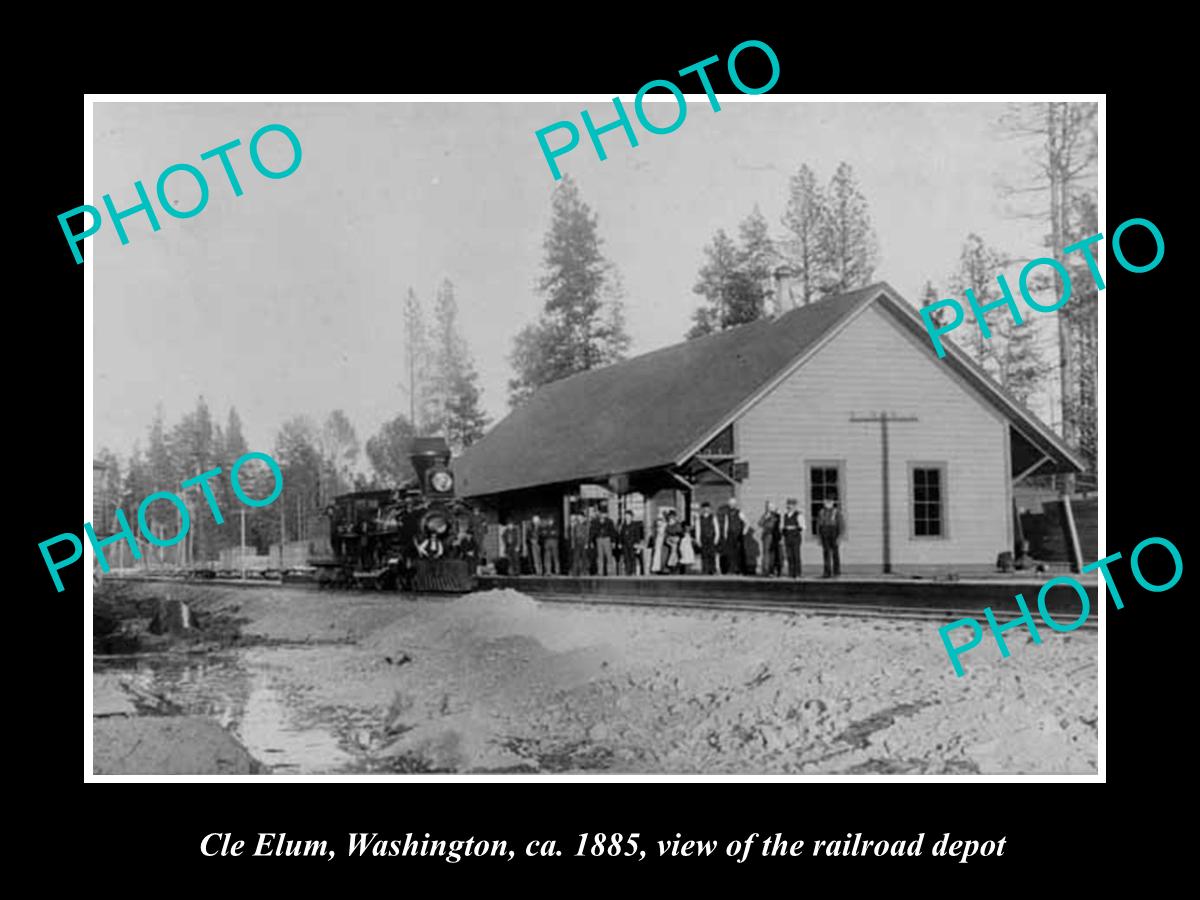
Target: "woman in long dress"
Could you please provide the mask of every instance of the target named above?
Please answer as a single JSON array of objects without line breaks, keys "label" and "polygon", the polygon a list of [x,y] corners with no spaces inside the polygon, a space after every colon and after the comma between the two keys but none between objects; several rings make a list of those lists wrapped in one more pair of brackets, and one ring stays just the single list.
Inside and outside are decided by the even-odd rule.
[{"label": "woman in long dress", "polygon": [[673,574],[679,572],[680,558],[680,546],[683,536],[683,528],[674,510],[668,510],[666,516],[666,524],[665,541],[667,548],[667,553],[664,562],[664,568],[666,572]]},{"label": "woman in long dress", "polygon": [[690,526],[685,523],[682,527],[682,533],[679,546],[679,574],[685,574],[693,568],[696,560],[694,544]]},{"label": "woman in long dress", "polygon": [[650,571],[657,574],[663,572],[665,560],[665,543],[667,524],[665,513],[660,513],[655,523],[655,531],[653,541],[653,553]]}]

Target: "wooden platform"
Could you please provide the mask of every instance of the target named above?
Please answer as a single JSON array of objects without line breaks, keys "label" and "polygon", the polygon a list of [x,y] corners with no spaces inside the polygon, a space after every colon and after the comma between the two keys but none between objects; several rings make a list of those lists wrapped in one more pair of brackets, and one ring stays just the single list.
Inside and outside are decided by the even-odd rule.
[{"label": "wooden platform", "polygon": [[[1037,597],[1041,587],[1055,575],[1047,574],[1034,577],[1005,575],[957,580],[940,580],[894,576],[844,576],[828,580],[817,577],[800,579],[723,576],[650,576],[577,577],[557,576],[478,576],[478,590],[508,588],[534,596],[540,593],[564,596],[602,596],[673,599],[683,597],[695,599],[777,601],[789,603],[891,605],[909,608],[949,608],[980,611],[990,606],[1001,623],[1012,617],[1001,613],[1019,611],[1013,595],[1021,593],[1030,611],[1037,617]],[[1066,625],[1075,620],[1081,611],[1079,597],[1069,585],[1057,585],[1046,596],[1047,609]],[[1071,575],[1085,586],[1091,606],[1090,616],[1097,616],[1096,579],[1090,575]]]}]

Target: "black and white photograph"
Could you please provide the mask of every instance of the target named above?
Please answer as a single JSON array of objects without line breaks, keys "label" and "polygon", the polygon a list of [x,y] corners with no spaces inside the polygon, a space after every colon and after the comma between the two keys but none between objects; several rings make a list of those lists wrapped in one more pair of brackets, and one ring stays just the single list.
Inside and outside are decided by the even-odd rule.
[{"label": "black and white photograph", "polygon": [[[91,776],[395,777],[400,776],[811,776],[910,782],[1000,776],[1101,777],[1100,572],[1088,564],[1104,558],[1101,275],[1116,264],[1104,212],[1104,99],[806,99],[792,94],[692,94],[683,106],[663,89],[641,98],[432,97],[274,100],[98,98],[90,108],[90,211],[63,223],[66,256],[83,249],[91,300],[90,527],[79,563],[91,583]],[[54,582],[69,546],[42,548]]]}]

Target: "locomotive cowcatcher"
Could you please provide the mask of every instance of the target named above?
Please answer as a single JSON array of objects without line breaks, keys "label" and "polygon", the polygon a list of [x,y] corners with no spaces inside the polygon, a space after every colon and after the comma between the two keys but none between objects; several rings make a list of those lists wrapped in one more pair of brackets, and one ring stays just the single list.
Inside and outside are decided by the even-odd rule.
[{"label": "locomotive cowcatcher", "polygon": [[318,582],[330,586],[356,586],[424,592],[466,592],[474,590],[481,522],[471,507],[456,497],[454,477],[449,468],[450,451],[444,438],[415,438],[410,457],[416,476],[396,489],[353,492],[336,497],[328,510],[333,560],[312,561],[319,568]]}]

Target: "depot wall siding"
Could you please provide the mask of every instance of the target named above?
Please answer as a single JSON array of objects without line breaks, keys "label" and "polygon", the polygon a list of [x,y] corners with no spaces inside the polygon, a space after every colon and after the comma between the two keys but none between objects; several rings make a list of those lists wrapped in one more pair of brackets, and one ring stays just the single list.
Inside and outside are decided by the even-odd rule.
[{"label": "depot wall siding", "polygon": [[[782,504],[789,495],[799,497],[808,516],[806,466],[811,462],[839,461],[843,467],[847,534],[842,545],[843,568],[861,571],[882,570],[882,486],[880,425],[850,422],[850,416],[883,412],[919,418],[918,422],[889,425],[891,556],[896,571],[934,569],[993,569],[997,554],[1011,546],[1010,476],[1007,467],[1008,423],[946,369],[927,344],[922,347],[885,312],[872,305],[806,363],[741,416],[734,426],[739,458],[749,461],[749,476],[737,490],[749,518],[756,521],[767,498]],[[944,464],[946,536],[941,538],[913,536],[910,469],[912,464]],[[805,567],[819,567],[822,554],[810,524],[802,552]]]}]

